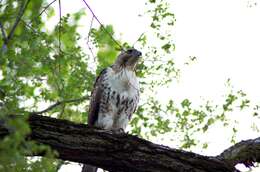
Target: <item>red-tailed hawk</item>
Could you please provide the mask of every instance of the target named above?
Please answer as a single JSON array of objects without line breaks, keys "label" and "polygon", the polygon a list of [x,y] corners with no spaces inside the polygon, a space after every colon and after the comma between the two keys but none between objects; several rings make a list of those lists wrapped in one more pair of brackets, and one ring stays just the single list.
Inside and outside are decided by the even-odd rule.
[{"label": "red-tailed hawk", "polygon": [[[89,111],[88,122],[88,126],[94,126],[102,128],[108,130],[121,130],[126,128],[129,121],[132,115],[135,111],[139,100],[139,84],[135,74],[135,68],[139,59],[141,56],[141,52],[133,48],[127,50],[120,53],[113,65],[104,69],[97,78],[93,88]],[[87,165],[84,165],[82,172],[96,172],[98,168]]]}]

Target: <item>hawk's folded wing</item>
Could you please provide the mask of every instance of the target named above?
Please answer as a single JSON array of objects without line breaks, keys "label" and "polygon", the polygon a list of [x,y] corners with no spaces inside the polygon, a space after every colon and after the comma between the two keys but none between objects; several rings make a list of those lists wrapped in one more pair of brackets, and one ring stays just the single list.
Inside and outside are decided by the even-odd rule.
[{"label": "hawk's folded wing", "polygon": [[103,69],[100,74],[96,79],[93,90],[91,96],[89,111],[88,118],[88,125],[90,126],[94,126],[95,123],[98,118],[98,114],[100,109],[100,102],[104,89],[102,83],[104,79],[104,75],[105,75],[107,69]]}]

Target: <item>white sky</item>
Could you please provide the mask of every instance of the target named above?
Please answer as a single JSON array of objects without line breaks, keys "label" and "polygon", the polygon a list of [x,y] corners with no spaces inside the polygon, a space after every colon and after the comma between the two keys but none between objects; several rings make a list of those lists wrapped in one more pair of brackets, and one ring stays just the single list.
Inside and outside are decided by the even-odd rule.
[{"label": "white sky", "polygon": [[[219,100],[226,90],[224,84],[227,79],[231,78],[232,83],[237,89],[241,89],[248,93],[250,99],[260,102],[260,81],[259,77],[260,71],[260,0],[195,0],[172,0],[172,6],[177,19],[176,25],[173,38],[176,43],[176,51],[173,53],[180,65],[190,56],[196,56],[198,60],[193,65],[185,66],[183,68],[179,82],[172,85],[166,93],[162,91],[161,96],[170,96],[178,100],[186,98],[196,101],[200,101],[202,97],[208,99]],[[144,18],[137,17],[145,10],[144,1],[138,0],[97,0],[89,2],[96,15],[105,24],[112,24],[117,34],[119,33],[122,40],[132,43],[145,31],[149,28],[149,22]],[[222,136],[225,131],[217,132],[209,133],[213,141],[210,152],[215,153],[224,149],[231,143],[221,140]],[[80,0],[69,1],[63,0],[62,3],[63,14],[66,13],[74,12],[84,7],[84,3]],[[249,135],[249,126],[252,121],[245,119],[244,127],[246,132],[239,134],[239,139],[254,138],[258,135]],[[83,36],[87,34],[90,21],[88,16],[82,23],[83,27],[79,31]],[[81,171],[80,167],[76,165],[63,166],[60,172]]]}]

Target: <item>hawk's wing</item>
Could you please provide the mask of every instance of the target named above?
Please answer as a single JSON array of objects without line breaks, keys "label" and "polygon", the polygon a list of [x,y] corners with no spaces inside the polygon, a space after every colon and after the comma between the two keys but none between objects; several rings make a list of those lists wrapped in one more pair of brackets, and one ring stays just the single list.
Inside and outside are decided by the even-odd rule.
[{"label": "hawk's wing", "polygon": [[89,111],[88,118],[88,125],[90,126],[94,126],[95,123],[98,118],[98,115],[100,107],[100,103],[102,95],[104,90],[103,89],[105,88],[102,88],[102,84],[104,77],[105,74],[107,69],[103,69],[99,75],[96,79],[93,90],[91,96]]}]

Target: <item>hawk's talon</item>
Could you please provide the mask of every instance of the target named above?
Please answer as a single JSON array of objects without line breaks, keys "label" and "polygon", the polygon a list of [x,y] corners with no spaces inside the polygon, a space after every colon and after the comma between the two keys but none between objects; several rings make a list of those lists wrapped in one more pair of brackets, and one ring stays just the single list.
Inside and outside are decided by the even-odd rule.
[{"label": "hawk's talon", "polygon": [[110,130],[113,132],[111,133],[118,134],[124,134],[125,132],[123,128],[118,128],[120,129],[114,129]]},{"label": "hawk's talon", "polygon": [[111,134],[125,134],[125,131],[121,128],[117,129],[108,129],[102,130],[106,132],[107,132]]}]

